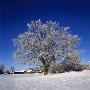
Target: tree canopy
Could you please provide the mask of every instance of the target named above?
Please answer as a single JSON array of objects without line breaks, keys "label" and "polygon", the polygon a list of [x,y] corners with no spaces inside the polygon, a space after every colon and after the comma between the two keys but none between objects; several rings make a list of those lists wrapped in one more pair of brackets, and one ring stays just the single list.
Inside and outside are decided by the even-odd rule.
[{"label": "tree canopy", "polygon": [[48,69],[51,64],[55,62],[59,62],[65,59],[67,59],[68,56],[70,61],[71,60],[75,62],[79,62],[80,61],[79,56],[77,50],[77,46],[80,40],[80,38],[76,35],[71,34],[70,29],[69,27],[60,26],[58,22],[48,21],[45,23],[44,23],[39,19],[40,20],[31,21],[31,22],[27,24],[28,28],[28,29],[25,33],[21,34],[19,34],[17,38],[13,39],[14,46],[16,47],[16,51],[15,51],[14,55],[16,58],[18,63],[25,64],[31,63],[31,64],[36,62],[39,63],[39,64],[44,66],[45,70],[44,71],[46,75],[48,73]]}]

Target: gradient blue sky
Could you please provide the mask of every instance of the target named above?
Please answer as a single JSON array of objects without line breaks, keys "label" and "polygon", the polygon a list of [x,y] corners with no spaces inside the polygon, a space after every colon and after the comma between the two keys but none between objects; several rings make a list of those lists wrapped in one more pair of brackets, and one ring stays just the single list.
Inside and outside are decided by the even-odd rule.
[{"label": "gradient blue sky", "polygon": [[[90,1],[88,0],[0,0],[0,64],[5,64],[7,68],[8,67],[13,66],[15,65],[15,61],[12,56],[12,52],[13,53],[15,49],[13,45],[12,40],[13,38],[17,37],[18,34],[21,33],[25,32],[27,29],[27,28],[26,24],[32,20],[39,19],[39,18],[44,22],[48,20],[52,20],[55,21],[55,20],[60,22],[60,25],[70,26],[71,28],[71,32],[74,34],[78,34],[82,39],[80,45],[80,49],[84,51],[81,56],[81,60],[84,62],[88,62],[86,61],[90,60]],[[17,66],[16,66],[17,69],[21,67]]]}]

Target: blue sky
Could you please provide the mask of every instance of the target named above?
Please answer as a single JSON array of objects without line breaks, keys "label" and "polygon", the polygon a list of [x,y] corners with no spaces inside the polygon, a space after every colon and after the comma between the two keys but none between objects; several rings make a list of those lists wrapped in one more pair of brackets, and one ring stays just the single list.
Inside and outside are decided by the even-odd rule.
[{"label": "blue sky", "polygon": [[[12,56],[12,52],[13,53],[15,49],[13,45],[12,40],[13,38],[17,37],[18,34],[21,33],[25,32],[27,29],[27,23],[31,21],[32,20],[40,19],[44,22],[48,20],[59,21],[61,26],[70,26],[71,28],[71,32],[74,34],[78,34],[82,39],[80,45],[80,49],[84,51],[84,53],[81,53],[81,60],[84,62],[88,62],[86,61],[90,60],[90,25],[90,1],[88,0],[12,0],[0,0],[0,64],[5,64],[7,68],[8,67],[13,66],[15,65],[15,61]],[[20,66],[16,66],[17,69],[22,67],[20,67]]]}]

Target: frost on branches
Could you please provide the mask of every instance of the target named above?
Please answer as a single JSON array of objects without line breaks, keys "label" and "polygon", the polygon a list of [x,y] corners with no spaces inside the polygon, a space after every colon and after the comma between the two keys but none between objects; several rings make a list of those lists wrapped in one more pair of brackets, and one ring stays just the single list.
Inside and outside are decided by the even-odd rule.
[{"label": "frost on branches", "polygon": [[32,22],[27,24],[28,28],[28,29],[25,33],[21,34],[19,34],[17,38],[13,39],[14,47],[15,45],[16,49],[14,56],[15,54],[16,59],[19,59],[16,61],[22,64],[26,64],[31,63],[31,64],[36,62],[39,63],[39,64],[44,66],[44,73],[45,75],[48,74],[48,70],[51,64],[57,62],[59,62],[67,58],[68,57],[75,62],[79,62],[78,54],[76,48],[77,50],[77,45],[80,40],[81,39],[77,36],[79,35],[72,35],[69,31],[70,28],[68,27],[64,27],[59,25],[59,23],[51,21],[46,21],[48,22],[44,23],[40,20],[36,20],[34,21],[30,21]]}]

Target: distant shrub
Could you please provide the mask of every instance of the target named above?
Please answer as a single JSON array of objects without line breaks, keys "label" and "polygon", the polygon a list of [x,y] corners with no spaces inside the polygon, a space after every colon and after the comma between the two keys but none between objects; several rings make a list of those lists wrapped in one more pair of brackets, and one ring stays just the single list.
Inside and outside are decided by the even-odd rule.
[{"label": "distant shrub", "polygon": [[4,74],[4,73],[0,68],[0,74]]},{"label": "distant shrub", "polygon": [[4,64],[1,64],[0,67],[0,74],[4,74],[5,67]]},{"label": "distant shrub", "polygon": [[10,69],[10,70],[13,75],[15,71],[15,67],[11,66]]},{"label": "distant shrub", "polygon": [[61,73],[65,72],[65,70],[62,64],[59,64],[55,65],[51,65],[49,69],[49,72],[54,74],[55,73]]},{"label": "distant shrub", "polygon": [[85,66],[79,63],[67,62],[62,62],[62,63],[55,65],[50,66],[49,71],[49,72],[54,74],[55,73],[60,73],[72,71],[81,71],[85,69],[86,69]]},{"label": "distant shrub", "polygon": [[4,73],[8,74],[11,74],[9,70],[8,70]]},{"label": "distant shrub", "polygon": [[88,70],[90,70],[90,65],[88,64],[83,64],[84,68]]}]

